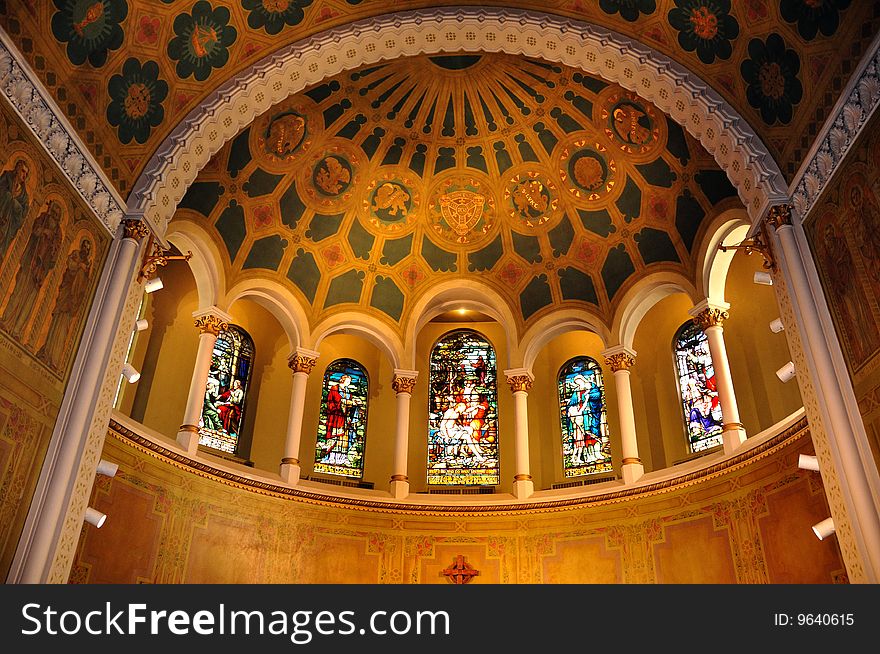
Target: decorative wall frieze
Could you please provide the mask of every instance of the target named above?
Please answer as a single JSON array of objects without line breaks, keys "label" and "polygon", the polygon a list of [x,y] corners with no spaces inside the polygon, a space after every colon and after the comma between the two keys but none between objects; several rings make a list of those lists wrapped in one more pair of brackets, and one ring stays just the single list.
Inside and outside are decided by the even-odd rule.
[{"label": "decorative wall frieze", "polygon": [[9,101],[15,112],[28,127],[59,167],[63,174],[110,233],[115,234],[119,224],[126,214],[126,205],[54,101],[16,49],[3,30],[0,28],[0,92]]},{"label": "decorative wall frieze", "polygon": [[863,59],[837,104],[836,109],[817,137],[811,156],[805,162],[792,184],[792,203],[801,222],[806,218],[824,189],[847,154],[880,102],[880,36],[874,40],[870,50]]},{"label": "decorative wall frieze", "polygon": [[640,43],[596,25],[539,12],[489,7],[444,7],[388,14],[342,25],[278,50],[222,85],[189,114],[162,143],[135,184],[130,201],[162,235],[181,198],[211,157],[255,118],[290,95],[341,72],[383,60],[445,52],[502,52],[562,63],[614,82],[650,101],[690,132],[713,156],[731,180],[754,221],[763,218],[769,205],[789,198],[788,187],[775,161],[745,120],[711,87],[680,64]]}]

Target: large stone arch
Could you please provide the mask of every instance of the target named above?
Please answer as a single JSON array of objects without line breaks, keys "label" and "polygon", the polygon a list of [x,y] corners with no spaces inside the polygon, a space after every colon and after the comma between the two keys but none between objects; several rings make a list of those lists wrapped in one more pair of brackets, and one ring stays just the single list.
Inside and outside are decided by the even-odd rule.
[{"label": "large stone arch", "polygon": [[378,61],[423,54],[488,51],[528,56],[571,66],[618,84],[653,103],[688,130],[710,152],[735,186],[754,223],[771,203],[787,200],[788,190],[777,164],[747,122],[710,86],[684,66],[638,42],[599,26],[539,12],[487,7],[449,7],[387,14],[342,25],[285,47],[227,81],[193,110],[163,142],[136,182],[129,200],[129,212],[142,213],[158,234],[163,234],[181,198],[211,157],[231,138],[274,104],[332,75]]}]

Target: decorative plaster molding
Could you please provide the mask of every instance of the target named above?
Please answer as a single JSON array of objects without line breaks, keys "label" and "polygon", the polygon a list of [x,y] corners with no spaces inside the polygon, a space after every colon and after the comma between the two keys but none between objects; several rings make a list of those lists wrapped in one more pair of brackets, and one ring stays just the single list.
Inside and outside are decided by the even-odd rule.
[{"label": "decorative plaster molding", "polygon": [[805,219],[840,165],[880,102],[880,36],[874,40],[871,51],[864,57],[859,69],[854,73],[834,112],[825,124],[813,147],[811,157],[805,162],[791,186],[793,190],[791,201],[801,222]]},{"label": "decorative plaster molding", "polygon": [[126,214],[126,205],[54,101],[18,52],[3,30],[0,28],[0,89],[24,124],[26,124],[102,224],[114,235],[120,222]]},{"label": "decorative plaster molding", "polygon": [[686,128],[715,158],[735,186],[753,221],[763,218],[769,205],[788,200],[788,188],[775,161],[749,125],[717,92],[682,65],[636,41],[595,25],[538,12],[486,7],[447,7],[387,14],[334,28],[279,50],[223,84],[190,113],[164,141],[139,177],[130,196],[131,203],[162,235],[183,195],[209,160],[225,144],[262,113],[294,93],[341,72],[386,59],[444,52],[505,52],[561,63],[614,82],[646,99]]}]

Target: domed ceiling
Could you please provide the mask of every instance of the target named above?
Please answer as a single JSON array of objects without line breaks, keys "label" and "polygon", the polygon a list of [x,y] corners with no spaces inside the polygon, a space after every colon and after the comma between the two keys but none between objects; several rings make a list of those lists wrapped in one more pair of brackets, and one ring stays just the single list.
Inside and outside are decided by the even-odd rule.
[{"label": "domed ceiling", "polygon": [[675,270],[693,279],[693,253],[701,228],[722,209],[742,206],[734,190],[711,156],[654,106],[622,88],[565,67],[501,54],[410,57],[344,73],[274,106],[215,155],[182,200],[174,220],[190,220],[209,230],[224,256],[229,287],[244,276],[269,277],[290,287],[306,308],[313,324],[332,312],[358,307],[400,327],[417,297],[436,280],[477,277],[504,296],[522,327],[558,305],[588,307],[608,319],[621,293],[647,270]]},{"label": "domed ceiling", "polygon": [[[398,0],[394,3],[359,0],[48,0],[38,2],[0,1],[0,25],[8,32],[118,189],[125,195],[163,139],[195,107],[226,80],[276,50],[328,29],[388,12],[448,5],[515,7],[546,12],[603,26],[635,39],[683,64],[715,88],[751,124],[790,181],[854,68],[880,26],[880,3],[867,0],[620,0]],[[139,92],[136,99],[125,95],[134,83]]]}]

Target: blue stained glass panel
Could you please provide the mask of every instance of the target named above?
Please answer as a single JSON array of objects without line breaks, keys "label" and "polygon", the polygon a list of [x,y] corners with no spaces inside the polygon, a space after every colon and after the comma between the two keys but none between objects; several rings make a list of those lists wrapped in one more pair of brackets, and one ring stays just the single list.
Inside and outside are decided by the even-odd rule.
[{"label": "blue stained glass panel", "polygon": [[565,478],[608,471],[612,470],[611,453],[603,378],[599,364],[590,357],[577,357],[566,363],[559,372],[557,383],[562,436],[563,464]]},{"label": "blue stained glass panel", "polygon": [[363,473],[369,387],[366,371],[359,363],[349,359],[340,359],[331,363],[326,370],[324,378],[313,472],[362,479]]},{"label": "blue stained glass panel", "polygon": [[722,444],[722,416],[717,389],[714,369],[706,335],[702,328],[692,322],[688,322],[681,328],[676,336],[674,344],[679,389],[689,447],[692,452],[702,451]]}]

